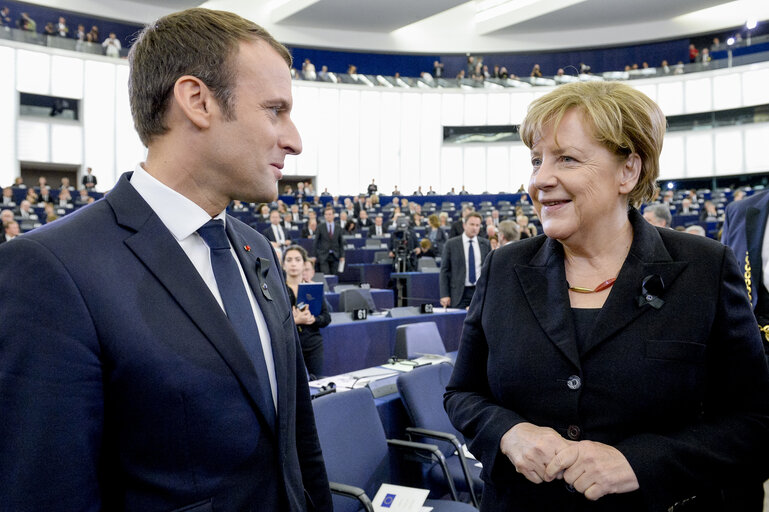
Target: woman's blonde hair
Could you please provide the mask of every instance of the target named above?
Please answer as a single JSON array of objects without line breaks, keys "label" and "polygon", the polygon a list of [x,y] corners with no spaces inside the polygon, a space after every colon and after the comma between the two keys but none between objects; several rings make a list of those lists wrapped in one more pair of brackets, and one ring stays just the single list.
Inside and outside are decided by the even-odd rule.
[{"label": "woman's blonde hair", "polygon": [[639,155],[642,165],[638,182],[628,196],[629,205],[637,206],[653,197],[657,188],[655,183],[659,175],[659,160],[666,128],[665,117],[658,105],[646,95],[627,85],[619,82],[574,82],[560,86],[531,103],[520,129],[521,140],[531,149],[546,127],[552,124],[557,143],[557,129],[564,115],[571,109],[578,109],[596,141],[618,156],[625,158],[634,153]]}]

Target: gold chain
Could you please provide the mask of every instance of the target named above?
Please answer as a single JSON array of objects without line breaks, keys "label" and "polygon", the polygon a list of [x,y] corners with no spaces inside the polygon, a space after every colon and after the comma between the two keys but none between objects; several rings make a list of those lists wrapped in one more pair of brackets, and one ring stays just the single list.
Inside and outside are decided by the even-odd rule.
[{"label": "gold chain", "polygon": [[[751,266],[749,262],[749,253],[746,251],[744,271],[744,279],[746,286],[748,294],[749,300],[752,305],[752,279]],[[769,325],[763,325],[765,326],[758,325],[759,329],[763,334],[767,342],[769,342]]]},{"label": "gold chain", "polygon": [[745,260],[744,271],[745,269],[744,276],[744,280],[746,285],[749,301],[752,305],[752,279],[751,266],[749,262],[749,253],[750,252],[746,251]]}]

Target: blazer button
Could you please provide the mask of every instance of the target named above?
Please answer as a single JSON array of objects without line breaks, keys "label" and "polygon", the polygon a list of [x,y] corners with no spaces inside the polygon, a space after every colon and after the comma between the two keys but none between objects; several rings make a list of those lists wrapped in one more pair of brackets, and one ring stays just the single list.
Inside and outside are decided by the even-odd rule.
[{"label": "blazer button", "polygon": [[579,440],[581,435],[581,428],[575,425],[570,425],[567,429],[567,436],[572,440]]},{"label": "blazer button", "polygon": [[581,379],[578,375],[573,375],[568,378],[567,383],[568,388],[572,390],[576,390],[580,389],[581,385]]}]

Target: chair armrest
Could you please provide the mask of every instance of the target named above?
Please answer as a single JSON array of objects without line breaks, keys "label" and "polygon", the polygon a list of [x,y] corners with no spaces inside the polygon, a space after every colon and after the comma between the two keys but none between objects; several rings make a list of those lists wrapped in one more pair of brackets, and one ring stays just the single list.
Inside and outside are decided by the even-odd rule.
[{"label": "chair armrest", "polygon": [[402,440],[393,440],[387,439],[387,445],[400,449],[428,455],[437,461],[441,468],[450,491],[451,496],[454,501],[460,501],[444,456],[440,449],[435,445]]},{"label": "chair armrest", "polygon": [[329,482],[330,489],[332,493],[354,499],[358,500],[367,512],[374,512],[373,505],[363,489],[357,487],[335,482]]},{"label": "chair armrest", "polygon": [[439,431],[432,430],[414,427],[407,427],[406,432],[410,439],[412,435],[443,440],[449,442],[453,445],[459,458],[460,464],[473,505],[477,508],[479,504],[473,484],[473,479],[470,474],[463,448],[456,436],[452,434]]}]

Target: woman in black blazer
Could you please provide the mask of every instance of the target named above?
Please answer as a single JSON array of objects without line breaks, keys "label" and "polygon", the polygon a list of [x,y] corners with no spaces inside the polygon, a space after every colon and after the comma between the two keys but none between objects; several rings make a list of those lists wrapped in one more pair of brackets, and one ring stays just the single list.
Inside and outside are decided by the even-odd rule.
[{"label": "woman in black blazer", "polygon": [[303,281],[303,275],[305,264],[308,260],[307,252],[300,246],[294,245],[287,248],[283,254],[283,264],[288,292],[292,307],[293,314],[299,337],[305,364],[311,380],[321,377],[323,369],[323,339],[320,329],[327,326],[331,321],[327,303],[323,299],[320,314],[316,316],[312,315],[307,306],[300,310],[297,306],[297,295],[298,285]]},{"label": "woman in black blazer", "polygon": [[655,103],[639,92],[621,83],[589,82],[563,85],[533,103],[522,126],[522,139],[531,150],[533,171],[528,190],[546,234],[499,248],[486,259],[464,327],[454,373],[446,391],[445,406],[455,426],[467,437],[469,450],[482,462],[484,483],[481,511],[700,511],[761,510],[761,503],[746,503],[738,488],[757,490],[769,474],[769,376],[755,322],[733,253],[714,241],[648,225],[633,206],[653,196],[666,119]]}]

